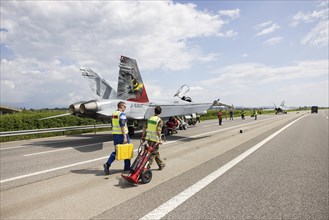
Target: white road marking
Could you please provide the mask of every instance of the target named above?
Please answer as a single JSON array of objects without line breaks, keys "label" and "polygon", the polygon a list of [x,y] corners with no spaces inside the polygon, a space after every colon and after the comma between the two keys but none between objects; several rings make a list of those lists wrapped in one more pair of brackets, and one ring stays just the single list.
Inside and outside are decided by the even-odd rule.
[{"label": "white road marking", "polygon": [[163,204],[149,213],[139,219],[141,220],[149,220],[160,219],[166,215],[187,200],[212,182],[247,157],[266,143],[272,139],[294,123],[306,116],[306,114],[282,128],[265,139],[254,146],[237,157],[221,167],[196,183]]},{"label": "white road marking", "polygon": [[88,163],[93,162],[100,160],[106,159],[109,157],[107,156],[105,157],[103,157],[90,160],[86,161],[84,161],[76,163],[63,166],[41,171],[28,174],[15,177],[7,179],[1,180],[0,183],[10,182],[11,181],[20,179],[25,178],[42,174],[48,173],[50,172],[59,170],[71,167]]},{"label": "white road marking", "polygon": [[4,150],[9,150],[13,149],[22,148],[30,147],[31,146],[27,146],[17,145],[19,146],[10,147],[2,148],[0,149],[1,151]]}]

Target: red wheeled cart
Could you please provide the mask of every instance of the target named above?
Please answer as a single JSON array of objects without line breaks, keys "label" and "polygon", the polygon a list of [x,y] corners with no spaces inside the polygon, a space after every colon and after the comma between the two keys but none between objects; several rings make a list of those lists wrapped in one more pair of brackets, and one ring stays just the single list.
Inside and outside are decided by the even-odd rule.
[{"label": "red wheeled cart", "polygon": [[150,146],[148,146],[147,142],[141,143],[138,149],[138,155],[132,165],[129,173],[127,176],[123,174],[121,176],[126,180],[129,182],[136,184],[140,183],[140,182],[145,184],[150,182],[152,178],[152,171],[148,168],[149,160],[150,157],[154,147]]}]

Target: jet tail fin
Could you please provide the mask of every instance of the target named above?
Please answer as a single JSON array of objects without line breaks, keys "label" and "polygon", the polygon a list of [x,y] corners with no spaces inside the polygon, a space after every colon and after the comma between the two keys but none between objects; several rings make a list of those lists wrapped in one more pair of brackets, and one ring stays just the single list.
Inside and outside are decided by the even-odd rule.
[{"label": "jet tail fin", "polygon": [[133,59],[128,57],[122,56],[121,55],[120,61],[119,68],[120,66],[119,72],[118,83],[117,94],[117,98],[119,99],[138,102],[144,103],[149,101],[146,90],[141,77],[137,64],[136,60]]},{"label": "jet tail fin", "polygon": [[83,68],[83,67],[79,69],[82,71],[82,75],[89,80],[90,86],[93,91],[100,97],[104,99],[112,99],[117,98],[117,94],[115,90],[110,86],[106,80],[96,73],[90,69],[88,68]]}]

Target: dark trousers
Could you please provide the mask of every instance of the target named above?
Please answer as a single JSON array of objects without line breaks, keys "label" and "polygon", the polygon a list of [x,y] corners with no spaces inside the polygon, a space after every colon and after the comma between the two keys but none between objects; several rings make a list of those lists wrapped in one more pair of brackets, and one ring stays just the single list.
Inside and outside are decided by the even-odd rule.
[{"label": "dark trousers", "polygon": [[[110,167],[113,162],[114,161],[116,156],[116,153],[117,152],[113,151],[108,159],[107,163],[109,167]],[[124,162],[124,170],[129,170],[131,165],[131,160],[129,159],[125,159]]]}]

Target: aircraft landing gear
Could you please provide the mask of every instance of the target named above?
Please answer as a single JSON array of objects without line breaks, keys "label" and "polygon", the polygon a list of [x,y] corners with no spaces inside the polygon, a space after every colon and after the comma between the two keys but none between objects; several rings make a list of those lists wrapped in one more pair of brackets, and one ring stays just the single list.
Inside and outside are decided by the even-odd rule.
[{"label": "aircraft landing gear", "polygon": [[129,136],[133,136],[134,134],[134,127],[128,127],[128,132]]}]

